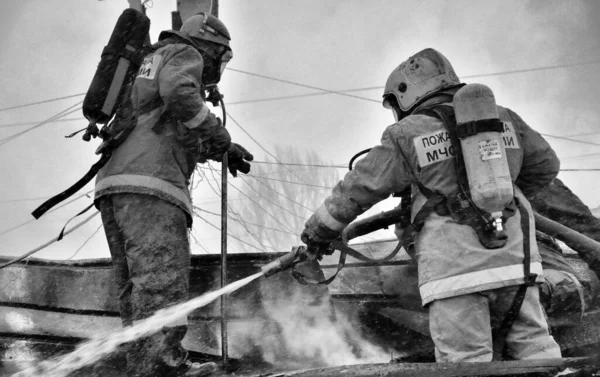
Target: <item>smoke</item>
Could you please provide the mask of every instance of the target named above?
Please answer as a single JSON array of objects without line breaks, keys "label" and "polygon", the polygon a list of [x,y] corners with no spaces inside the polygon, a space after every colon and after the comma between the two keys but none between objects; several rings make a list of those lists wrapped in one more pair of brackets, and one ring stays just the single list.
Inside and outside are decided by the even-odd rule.
[{"label": "smoke", "polygon": [[283,282],[286,277],[282,274],[279,282],[264,278],[261,282],[261,292],[264,315],[267,320],[259,325],[248,325],[232,328],[232,341],[230,342],[233,352],[252,358],[256,357],[273,365],[278,369],[298,369],[356,364],[390,362],[389,353],[383,348],[368,341],[361,332],[361,328],[355,316],[334,306],[326,286],[302,286],[297,283]]}]

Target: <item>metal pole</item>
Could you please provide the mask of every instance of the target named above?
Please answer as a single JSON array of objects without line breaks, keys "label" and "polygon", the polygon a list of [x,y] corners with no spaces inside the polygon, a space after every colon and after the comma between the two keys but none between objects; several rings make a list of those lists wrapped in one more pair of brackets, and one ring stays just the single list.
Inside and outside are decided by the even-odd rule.
[{"label": "metal pole", "polygon": [[[222,166],[222,184],[221,191],[222,195],[221,206],[221,287],[227,285],[227,215],[227,191],[228,157],[226,152],[223,157]],[[221,295],[221,332],[222,354],[222,360],[224,367],[227,363],[228,354],[227,333],[227,295]]]}]

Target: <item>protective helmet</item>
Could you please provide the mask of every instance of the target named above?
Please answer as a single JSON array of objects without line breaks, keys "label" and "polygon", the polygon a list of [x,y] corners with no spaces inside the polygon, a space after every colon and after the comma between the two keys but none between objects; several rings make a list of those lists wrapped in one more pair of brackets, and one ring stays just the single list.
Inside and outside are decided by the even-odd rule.
[{"label": "protective helmet", "polygon": [[205,68],[203,72],[203,82],[206,84],[213,84],[219,82],[228,62],[232,59],[233,55],[229,42],[231,38],[229,33],[224,23],[217,18],[202,12],[189,18],[184,22],[179,31],[172,30],[164,31],[159,35],[159,41],[175,35],[188,41],[201,53],[204,59]]},{"label": "protective helmet", "polygon": [[214,16],[204,13],[200,13],[191,17],[190,17],[184,22],[179,31],[173,30],[164,31],[159,35],[159,40],[162,40],[172,35],[176,35],[193,42],[193,39],[198,39],[215,43],[225,46],[230,49],[229,41],[231,40],[229,32],[224,23]]},{"label": "protective helmet", "polygon": [[419,103],[444,89],[459,85],[460,81],[457,76],[450,62],[439,52],[433,49],[429,48],[417,53],[402,63],[392,72],[387,80],[383,96],[383,106],[389,109],[394,109],[397,105],[401,111],[405,113],[410,113],[415,107]]}]

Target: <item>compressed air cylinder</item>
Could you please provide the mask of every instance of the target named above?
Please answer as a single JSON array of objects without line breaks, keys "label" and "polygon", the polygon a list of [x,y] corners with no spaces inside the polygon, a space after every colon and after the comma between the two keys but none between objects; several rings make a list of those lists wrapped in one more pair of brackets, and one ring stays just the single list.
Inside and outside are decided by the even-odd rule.
[{"label": "compressed air cylinder", "polygon": [[[472,200],[477,207],[490,213],[497,222],[502,215],[502,210],[514,199],[513,187],[501,132],[471,132],[468,136],[459,136]],[[481,84],[468,84],[460,89],[454,96],[453,101],[458,128],[470,122],[471,129],[483,120],[498,120],[498,113],[494,95],[490,88]]]},{"label": "compressed air cylinder", "polygon": [[117,106],[124,91],[124,84],[134,76],[140,66],[136,55],[142,48],[147,38],[150,26],[150,20],[142,13],[131,8],[127,8],[121,15],[117,21],[107,45],[104,49],[98,66],[83,103],[83,113],[86,118],[94,123],[105,124],[112,118],[116,111]]}]

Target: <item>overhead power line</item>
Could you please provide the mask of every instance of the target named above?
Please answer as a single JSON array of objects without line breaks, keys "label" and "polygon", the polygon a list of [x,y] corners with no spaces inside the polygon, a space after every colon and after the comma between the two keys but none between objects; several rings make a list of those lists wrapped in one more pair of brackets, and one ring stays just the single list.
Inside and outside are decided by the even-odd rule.
[{"label": "overhead power line", "polygon": [[549,134],[541,133],[541,135],[548,137],[549,137],[562,140],[584,144],[598,146],[600,146],[600,143],[590,142],[582,140],[574,139],[567,137],[558,136]]},{"label": "overhead power line", "polygon": [[486,77],[506,75],[522,73],[550,70],[579,66],[587,65],[591,65],[600,63],[600,59],[584,62],[568,63],[559,65],[555,65],[521,69],[504,71],[492,73],[471,75],[466,76],[462,76],[461,79],[477,78]]},{"label": "overhead power line", "polygon": [[[338,169],[342,168],[346,169],[349,167],[345,165],[333,165],[313,164],[291,163],[259,161],[253,161],[252,163],[268,164],[279,165],[304,166],[309,167],[330,168],[334,168]],[[560,171],[594,171],[597,169],[560,169]],[[584,157],[600,155],[600,153],[596,153],[595,154],[567,157],[563,159]]]},{"label": "overhead power line", "polygon": [[593,135],[600,134],[600,131],[594,131],[592,132],[586,132],[582,133],[574,134],[565,135],[565,137],[570,137],[568,138],[576,137],[580,137]]},{"label": "overhead power line", "polygon": [[[266,251],[265,246],[257,236],[248,229],[244,220],[233,210],[229,204],[230,203],[227,203],[227,207],[228,211],[235,215],[239,220],[242,225],[250,235],[263,249],[265,251]],[[219,181],[215,175],[214,172],[216,171],[209,162],[209,170],[214,180],[218,182]],[[218,194],[217,191],[213,188],[211,183],[209,179],[206,180],[206,181],[214,192],[218,195],[222,195],[221,191],[220,187]],[[203,172],[205,176],[206,178],[206,174]]]},{"label": "overhead power line", "polygon": [[70,260],[76,256],[85,246],[100,230],[103,226],[101,223],[96,230],[87,238],[84,242],[67,260]]},{"label": "overhead power line", "polygon": [[[268,79],[285,82],[291,84],[320,90],[322,92],[304,94],[283,96],[259,99],[239,101],[230,102],[228,105],[234,105],[252,103],[265,102],[315,96],[334,94],[349,96],[347,93],[354,92],[374,90],[380,90],[384,89],[384,86],[375,86],[345,90],[327,90],[319,88],[316,88],[305,85],[278,79],[262,75],[255,74],[239,70],[231,69],[235,71]],[[461,79],[468,79],[486,77],[507,75],[539,71],[549,70],[579,66],[596,64],[600,63],[600,60],[592,60],[592,61],[572,63],[565,64],[530,68],[514,70],[509,70],[490,73],[476,74],[472,75],[462,76]],[[372,102],[376,102],[380,103],[382,101],[356,96],[351,96],[355,98],[366,100]]]},{"label": "overhead power line", "polygon": [[[249,243],[235,236],[228,232],[227,235],[237,240],[242,243],[247,245],[259,251],[260,252],[264,251],[262,250],[256,246]],[[212,223],[201,216],[199,214],[195,213],[194,215],[212,227],[220,231],[220,228],[213,224]]]},{"label": "overhead power line", "polygon": [[[77,200],[85,196],[87,196],[95,190],[91,190],[65,203],[48,211],[48,214],[57,210],[72,203]],[[20,224],[14,226],[1,232],[0,231],[0,236],[5,234],[13,230],[17,229],[35,221],[37,219],[33,218],[31,219],[26,221]]]},{"label": "overhead power line", "polygon": [[348,169],[348,165],[336,165],[314,164],[294,163],[284,162],[280,162],[260,161],[252,161],[252,163],[263,164],[277,165],[290,166],[299,166],[312,167],[333,168],[339,168]]},{"label": "overhead power line", "polygon": [[313,89],[332,94],[336,94],[349,97],[368,101],[378,103],[381,101],[368,98],[357,96],[342,92],[325,89],[309,85],[307,85],[292,81],[288,80],[280,79],[264,75],[249,72],[237,69],[231,68],[225,68],[227,69],[236,72],[267,79],[301,87]]},{"label": "overhead power line", "polygon": [[[256,99],[237,101],[227,103],[228,106],[252,103],[267,102],[281,100],[302,98],[303,97],[309,97],[329,95],[333,93],[329,92],[319,92],[317,93],[311,93],[295,95],[281,96],[265,98],[260,99]],[[341,94],[355,92],[366,91],[378,89],[382,89],[383,87],[376,86],[378,87],[370,87],[342,90],[335,91],[336,94]],[[361,97],[355,97],[358,98],[363,98]],[[370,101],[374,100],[369,99]]]},{"label": "overhead power line", "polygon": [[[250,225],[262,228],[273,231],[292,235],[297,236],[298,234],[296,233],[287,231],[258,224],[246,221],[243,221],[248,225]],[[202,209],[194,206],[194,209],[203,212],[216,216],[221,216],[221,214]],[[234,221],[239,222],[241,221],[229,215],[228,214],[228,218]]]},{"label": "overhead power line", "polygon": [[[28,252],[5,263],[0,265],[0,269],[4,268],[20,261],[28,257],[50,245],[53,243],[58,241],[58,236],[42,245]],[[81,222],[64,232],[63,237],[69,234],[88,222],[94,217],[101,212],[97,211]]]},{"label": "overhead power line", "polygon": [[0,146],[5,144],[33,130],[44,125],[49,123],[54,120],[65,116],[75,112],[81,110],[81,107],[71,110],[73,108],[81,104],[84,101],[80,101],[57,114],[51,117],[44,121],[43,121],[36,125],[27,129],[12,135],[0,140]]},{"label": "overhead power line", "polygon": [[560,171],[564,171],[571,172],[575,171],[579,172],[584,171],[600,171],[600,168],[594,168],[590,169],[560,169]]},{"label": "overhead power line", "polygon": [[87,94],[85,93],[80,93],[78,94],[70,95],[46,100],[29,103],[10,107],[0,109],[0,112],[15,109],[27,107],[36,105],[41,104],[57,101],[70,98],[77,97]]},{"label": "overhead power line", "polygon": [[[31,125],[38,124],[44,121],[33,121],[31,122],[20,122],[14,123],[0,124],[0,128],[15,127]],[[51,121],[46,122],[48,123],[54,123],[63,122],[78,121],[85,120],[85,118],[81,117],[77,118],[74,118],[58,119]]]},{"label": "overhead power line", "polygon": [[[379,90],[384,88],[384,86],[375,86],[345,90],[329,90],[299,83],[293,81],[281,79],[228,67],[227,69],[236,72],[281,82],[297,86],[318,90],[321,92],[317,93],[312,93],[268,98],[251,100],[239,101],[228,103],[228,105],[232,105],[280,100],[331,94],[337,94],[378,103],[381,101],[363,97],[350,95],[347,93],[354,92],[374,90]],[[584,62],[568,63],[564,64],[503,71],[498,72],[478,74],[463,76],[460,78],[464,79],[485,77],[505,75],[540,71],[557,69],[578,66],[591,65],[600,63],[600,59]],[[80,93],[71,95],[9,107],[1,108],[0,112],[15,109],[37,105],[85,95],[87,93]]]},{"label": "overhead power line", "polygon": [[245,177],[252,178],[263,180],[267,180],[280,182],[304,186],[319,188],[326,189],[334,189],[331,186],[317,185],[307,183],[297,182],[285,180],[266,177],[264,176],[250,174]]},{"label": "overhead power line", "polygon": [[[242,127],[240,123],[235,120],[235,118],[233,118],[229,112],[227,112],[227,116],[242,130],[245,134],[259,146],[262,150],[279,162],[279,160],[274,154],[270,152],[257,141],[250,133],[246,131],[244,127]],[[285,169],[287,170],[298,179],[302,181],[303,179],[296,174],[295,172],[288,168]]]},{"label": "overhead power line", "polygon": [[189,231],[190,235],[194,241],[194,243],[198,246],[202,248],[205,253],[206,254],[210,254],[210,253],[206,247],[200,242],[196,236],[195,236],[193,231]]}]

